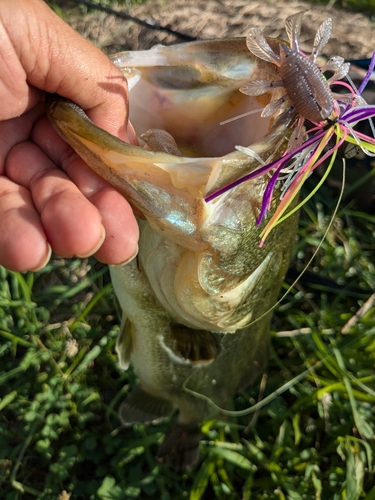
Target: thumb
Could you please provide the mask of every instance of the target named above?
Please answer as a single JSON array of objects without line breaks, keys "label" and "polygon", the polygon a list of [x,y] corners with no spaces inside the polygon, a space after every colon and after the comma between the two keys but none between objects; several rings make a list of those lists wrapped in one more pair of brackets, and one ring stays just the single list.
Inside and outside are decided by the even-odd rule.
[{"label": "thumb", "polygon": [[132,127],[128,126],[128,92],[126,79],[119,69],[97,48],[78,34],[61,19],[41,0],[0,0],[0,53],[4,51],[7,63],[0,72],[0,97],[2,92],[2,81],[13,77],[16,88],[12,87],[13,97],[16,90],[20,95],[17,104],[22,103],[23,109],[16,109],[14,116],[18,115],[30,108],[40,96],[40,91],[55,93],[70,99],[83,108],[95,124],[120,138],[132,142],[136,141]]}]

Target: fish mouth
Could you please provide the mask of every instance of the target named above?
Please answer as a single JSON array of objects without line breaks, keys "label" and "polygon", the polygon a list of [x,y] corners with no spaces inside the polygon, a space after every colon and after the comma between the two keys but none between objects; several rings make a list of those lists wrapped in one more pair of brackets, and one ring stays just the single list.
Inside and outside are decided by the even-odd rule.
[{"label": "fish mouth", "polygon": [[[244,37],[227,40],[216,40],[208,42],[195,42],[168,47],[159,46],[149,51],[127,52],[112,57],[128,78],[129,86],[130,120],[138,136],[142,136],[150,130],[160,130],[172,137],[177,151],[132,146],[98,128],[75,105],[56,101],[49,104],[48,115],[53,125],[58,132],[98,174],[106,179],[124,194],[130,202],[146,215],[151,213],[144,200],[144,190],[151,192],[151,186],[182,198],[191,206],[197,198],[201,201],[212,193],[258,168],[262,162],[278,156],[285,146],[285,138],[288,134],[288,123],[261,117],[262,108],[276,95],[249,96],[239,91],[246,81],[269,77],[267,63],[253,56],[247,48]],[[242,146],[251,148],[251,154],[235,149]]]},{"label": "fish mouth", "polygon": [[190,157],[221,157],[234,152],[236,147],[256,144],[268,135],[274,119],[261,117],[261,112],[271,99],[276,97],[277,90],[262,96],[247,96],[239,90],[247,82],[254,79],[270,78],[268,63],[254,57],[247,48],[245,38],[234,39],[195,42],[166,47],[158,46],[148,51],[128,52],[116,54],[110,58],[124,71],[129,83],[130,120],[134,127],[138,136],[152,129],[161,129],[171,134],[183,156]]}]

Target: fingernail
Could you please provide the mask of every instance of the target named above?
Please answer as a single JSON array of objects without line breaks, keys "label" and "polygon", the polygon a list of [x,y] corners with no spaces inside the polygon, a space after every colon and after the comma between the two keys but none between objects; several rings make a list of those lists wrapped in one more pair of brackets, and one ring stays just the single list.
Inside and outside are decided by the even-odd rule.
[{"label": "fingernail", "polygon": [[39,271],[45,267],[48,263],[51,257],[52,251],[51,247],[47,242],[47,252],[46,257],[45,257],[40,265],[34,268],[30,269],[30,271],[35,272]]},{"label": "fingernail", "polygon": [[102,232],[101,237],[97,245],[91,250],[85,254],[76,254],[77,257],[81,258],[85,258],[91,256],[97,252],[102,245],[106,235],[106,232],[104,227],[102,224]]},{"label": "fingernail", "polygon": [[120,263],[116,264],[111,264],[111,267],[120,267],[124,266],[128,264],[137,256],[139,249],[138,244],[136,247],[136,250],[132,256],[126,260]]}]

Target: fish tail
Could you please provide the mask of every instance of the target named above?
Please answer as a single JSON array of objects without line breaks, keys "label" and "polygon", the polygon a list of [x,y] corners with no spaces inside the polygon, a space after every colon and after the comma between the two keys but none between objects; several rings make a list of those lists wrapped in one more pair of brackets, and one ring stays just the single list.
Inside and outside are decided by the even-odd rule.
[{"label": "fish tail", "polygon": [[160,445],[156,454],[156,459],[162,464],[177,470],[189,469],[199,460],[199,443],[203,436],[198,425],[176,423],[168,430],[164,442]]}]

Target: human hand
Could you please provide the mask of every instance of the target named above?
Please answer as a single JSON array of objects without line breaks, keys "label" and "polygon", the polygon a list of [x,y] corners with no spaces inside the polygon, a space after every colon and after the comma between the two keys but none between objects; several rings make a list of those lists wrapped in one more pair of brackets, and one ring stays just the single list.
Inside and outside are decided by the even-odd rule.
[{"label": "human hand", "polygon": [[45,114],[44,103],[45,92],[56,93],[72,100],[82,107],[95,124],[127,142],[136,143],[135,133],[128,121],[128,99],[126,79],[102,52],[75,32],[50,10],[42,0],[1,0],[0,5],[0,243],[0,264],[12,270],[22,271],[40,269],[49,261],[51,250],[64,257],[94,255],[98,260],[111,264],[118,264],[131,258],[137,251],[138,227],[129,204],[115,189],[98,177],[54,131]]}]

